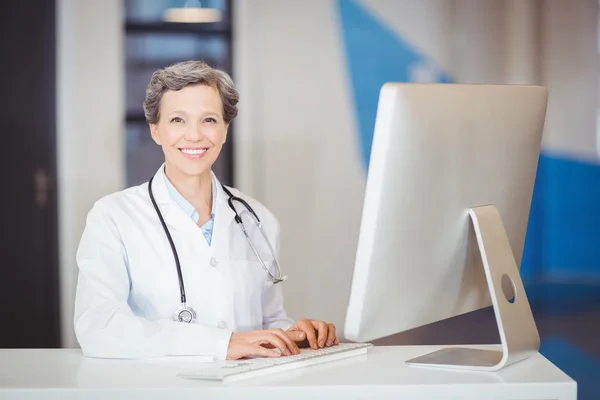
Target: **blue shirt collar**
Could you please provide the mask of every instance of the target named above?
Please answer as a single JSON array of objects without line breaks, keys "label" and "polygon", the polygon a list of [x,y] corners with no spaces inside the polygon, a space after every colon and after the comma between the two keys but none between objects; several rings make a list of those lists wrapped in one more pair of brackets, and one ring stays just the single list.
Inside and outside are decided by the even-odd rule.
[{"label": "blue shirt collar", "polygon": [[[163,168],[163,173],[165,182],[169,193],[171,197],[193,221],[194,223],[198,223],[199,215],[194,206],[181,195],[173,185],[167,177]],[[211,171],[212,200],[211,215],[211,219],[214,220],[215,218],[216,204],[217,190],[216,186],[217,184],[214,173]]]}]

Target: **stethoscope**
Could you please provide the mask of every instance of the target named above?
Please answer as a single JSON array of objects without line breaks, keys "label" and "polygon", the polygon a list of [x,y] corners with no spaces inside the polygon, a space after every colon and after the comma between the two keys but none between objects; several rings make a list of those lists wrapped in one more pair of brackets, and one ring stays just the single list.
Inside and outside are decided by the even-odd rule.
[{"label": "stethoscope", "polygon": [[[275,253],[262,227],[261,221],[250,205],[245,200],[233,195],[224,185],[220,185],[228,196],[228,204],[235,214],[235,219],[259,262],[268,275],[270,281],[274,284],[284,281],[286,277],[282,277],[280,268],[275,256]],[[173,318],[176,322],[192,323],[196,318],[196,314],[193,308],[187,305],[186,296],[180,263],[177,250],[161,213],[155,200],[151,189],[153,178],[151,178],[148,185],[148,189],[149,195],[170,244],[175,262],[178,276],[180,291],[181,306],[174,311]],[[258,253],[247,232],[243,222],[233,203],[235,201],[240,203],[246,208],[262,235],[270,250],[275,265],[277,269],[277,277],[272,274]]]}]

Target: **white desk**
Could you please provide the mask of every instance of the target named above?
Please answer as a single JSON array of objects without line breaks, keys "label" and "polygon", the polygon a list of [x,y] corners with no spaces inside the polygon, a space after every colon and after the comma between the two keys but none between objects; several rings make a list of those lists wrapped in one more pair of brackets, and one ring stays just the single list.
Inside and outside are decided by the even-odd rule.
[{"label": "white desk", "polygon": [[83,357],[79,350],[0,350],[0,399],[115,399],[168,399],[173,400],[219,398],[307,400],[323,399],[443,399],[482,400],[486,399],[541,400],[576,400],[576,383],[541,355],[506,368],[498,373],[483,373],[416,368],[405,365],[405,360],[436,349],[440,346],[372,347],[368,354],[315,366],[227,384],[182,379],[175,376],[181,372],[191,370],[198,361],[188,357],[145,360],[103,360]]}]

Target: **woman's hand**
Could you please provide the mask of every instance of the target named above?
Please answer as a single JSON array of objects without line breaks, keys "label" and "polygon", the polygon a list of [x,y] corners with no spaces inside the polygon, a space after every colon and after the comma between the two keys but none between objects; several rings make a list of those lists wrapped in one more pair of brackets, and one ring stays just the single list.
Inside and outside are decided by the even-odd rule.
[{"label": "woman's hand", "polygon": [[[290,355],[299,354],[299,349],[295,342],[281,329],[273,329],[269,330],[258,330],[240,333],[233,333],[230,339],[229,346],[227,352],[227,359],[233,360],[251,356],[272,357],[278,357],[281,355]],[[274,348],[278,349],[280,353],[274,350]]]},{"label": "woman's hand", "polygon": [[315,350],[319,348],[328,347],[339,344],[334,324],[316,320],[300,319],[291,327],[285,332],[293,341],[298,342],[300,347],[310,347]]}]

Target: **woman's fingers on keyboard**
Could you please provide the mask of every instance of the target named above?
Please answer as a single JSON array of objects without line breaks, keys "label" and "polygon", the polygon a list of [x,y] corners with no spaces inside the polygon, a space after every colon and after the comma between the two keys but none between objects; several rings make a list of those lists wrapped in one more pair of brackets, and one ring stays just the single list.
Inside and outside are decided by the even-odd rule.
[{"label": "woman's fingers on keyboard", "polygon": [[329,323],[328,326],[328,335],[327,337],[326,346],[331,346],[335,344],[335,340],[337,339],[336,334],[336,329],[334,325],[335,324]]},{"label": "woman's fingers on keyboard", "polygon": [[298,347],[296,343],[281,329],[273,329],[271,332],[278,337],[285,343],[287,348],[291,354],[299,354],[300,352]]},{"label": "woman's fingers on keyboard", "polygon": [[256,344],[252,345],[250,345],[250,347],[247,352],[249,357],[250,356],[254,356],[265,357],[273,358],[280,357],[280,353],[272,349],[269,349],[260,345]]},{"label": "woman's fingers on keyboard", "polygon": [[318,347],[321,348],[325,347],[326,341],[328,337],[328,328],[329,328],[327,323],[323,321],[314,321],[313,319],[312,323],[318,333],[317,335],[318,341]]},{"label": "woman's fingers on keyboard", "polygon": [[285,342],[277,335],[271,332],[267,332],[261,339],[263,339],[261,340],[272,345],[276,348],[280,350],[282,356],[283,355],[291,355],[291,351],[288,348]]},{"label": "woman's fingers on keyboard", "polygon": [[[303,318],[294,323],[286,332],[294,341],[298,343],[300,347],[306,347],[306,344],[315,350],[327,346],[331,346],[339,343],[335,331],[335,325],[324,321],[316,320],[311,320]],[[293,335],[297,334],[297,332],[301,332],[307,336],[301,338]]]},{"label": "woman's fingers on keyboard", "polygon": [[309,346],[313,349],[318,349],[317,338],[316,333],[311,321],[305,319],[301,319],[296,324],[299,329],[305,332],[306,336]]},{"label": "woman's fingers on keyboard", "polygon": [[[284,342],[276,336],[266,331],[250,331],[252,332],[234,333],[231,336],[227,352],[227,359],[237,359],[249,356],[278,357],[280,356],[279,352],[268,348],[269,347],[278,348],[281,352],[281,354],[286,354],[286,346]],[[267,345],[264,347],[260,345]]]}]

